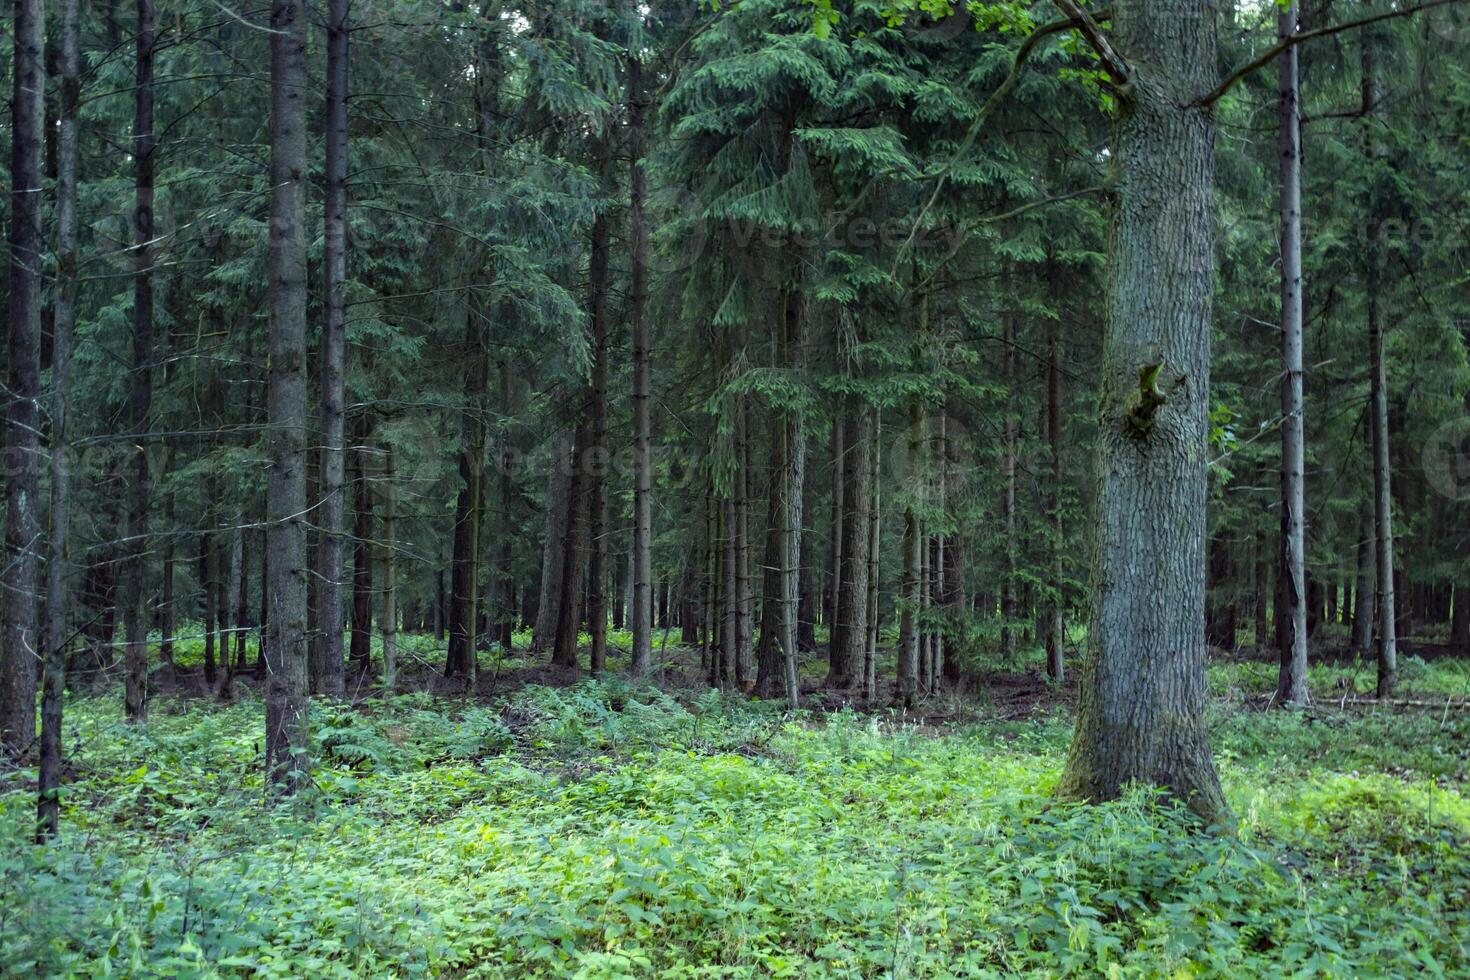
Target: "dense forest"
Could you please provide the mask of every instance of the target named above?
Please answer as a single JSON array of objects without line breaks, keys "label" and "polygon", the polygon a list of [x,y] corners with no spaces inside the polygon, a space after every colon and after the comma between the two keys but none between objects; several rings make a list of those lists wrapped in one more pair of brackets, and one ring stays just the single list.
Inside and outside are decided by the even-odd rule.
[{"label": "dense forest", "polygon": [[0,58],[11,89],[0,136],[9,158],[0,633],[0,976],[487,976],[1470,975],[1470,2],[926,0],[12,0]]}]

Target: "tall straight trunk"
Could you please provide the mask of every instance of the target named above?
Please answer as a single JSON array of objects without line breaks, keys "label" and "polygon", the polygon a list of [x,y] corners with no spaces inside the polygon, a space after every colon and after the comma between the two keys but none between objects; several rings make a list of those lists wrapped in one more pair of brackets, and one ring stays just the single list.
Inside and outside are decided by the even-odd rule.
[{"label": "tall straight trunk", "polygon": [[923,591],[923,542],[920,516],[922,471],[924,467],[923,454],[922,408],[915,398],[908,409],[907,452],[908,482],[904,504],[904,530],[902,542],[903,580],[900,608],[900,639],[895,702],[904,707],[912,707],[917,700],[920,683],[920,644],[918,620]]},{"label": "tall straight trunk", "polygon": [[754,623],[754,592],[751,562],[751,494],[752,448],[749,397],[741,394],[738,398],[736,431],[738,464],[734,479],[736,491],[736,538],[737,560],[736,576],[738,600],[738,641],[734,663],[736,682],[743,686],[752,678]]},{"label": "tall straight trunk", "polygon": [[[160,657],[167,664],[174,664],[174,634],[176,630],[176,578],[175,574],[176,554],[175,536],[171,531],[177,526],[175,493],[171,488],[166,495],[164,506],[164,524],[170,531],[163,543],[160,563],[161,577],[161,593],[159,605],[160,647]],[[164,460],[165,473],[169,470],[173,454],[165,449]],[[162,385],[167,388],[167,371]]]},{"label": "tall straight trunk", "polygon": [[[1060,327],[1055,319],[1049,319],[1047,325],[1047,341],[1045,433],[1050,455],[1051,477],[1045,500],[1045,507],[1050,520],[1049,567],[1051,582],[1050,596],[1045,613],[1046,674],[1056,683],[1063,682],[1065,674],[1065,636],[1063,580],[1065,533],[1060,494],[1065,472],[1062,438],[1061,355]],[[1056,273],[1053,265],[1050,278],[1056,285]]]},{"label": "tall straight trunk", "polygon": [[[782,509],[784,502],[784,486],[779,472],[769,483],[767,498],[767,515],[762,564],[761,619],[756,654],[756,694],[762,698],[771,699],[785,684],[784,654],[780,646],[780,608],[782,599],[781,556],[785,518]],[[770,442],[774,459],[779,469],[783,455],[783,421],[773,412],[770,421]]]},{"label": "tall straight trunk", "polygon": [[815,631],[818,600],[814,579],[812,537],[808,524],[812,510],[813,484],[813,468],[807,459],[807,447],[803,444],[802,518],[798,588],[799,592],[797,649],[801,652],[811,652],[817,649]]},{"label": "tall straight trunk", "polygon": [[[1301,157],[1298,49],[1290,46],[1278,56],[1278,132],[1281,274],[1280,278],[1283,367],[1281,386],[1282,421],[1281,500],[1281,558],[1283,611],[1276,700],[1283,705],[1304,705],[1309,699],[1307,684],[1307,630],[1305,576],[1305,527],[1303,383],[1303,328],[1301,198]],[[1298,5],[1295,1],[1278,15],[1278,37],[1284,40],[1297,34]]]},{"label": "tall straight trunk", "polygon": [[1254,546],[1255,557],[1253,577],[1254,593],[1254,644],[1257,651],[1266,651],[1269,636],[1269,619],[1271,590],[1272,586],[1269,555],[1272,550],[1264,534],[1257,534]]},{"label": "tall straight trunk", "polygon": [[380,628],[382,636],[383,654],[382,689],[392,693],[396,684],[397,662],[396,657],[398,628],[396,560],[396,506],[397,498],[395,453],[392,444],[385,442],[383,446],[383,467],[381,484],[382,558],[382,598],[380,610]]},{"label": "tall straight trunk", "polygon": [[367,424],[360,415],[354,428],[356,444],[353,451],[355,500],[354,513],[354,548],[350,656],[358,673],[367,674],[371,668],[372,605],[373,579],[373,515]]},{"label": "tall straight trunk", "polygon": [[589,660],[592,673],[604,671],[606,661],[608,604],[607,589],[609,546],[606,496],[607,460],[607,371],[608,367],[607,300],[609,285],[609,222],[601,212],[594,220],[591,236],[590,263],[589,338],[592,356],[592,373],[590,389],[590,438],[584,476],[587,483],[587,504],[589,552],[587,616],[590,643]]},{"label": "tall straight trunk", "polygon": [[829,631],[829,645],[836,641],[836,616],[841,586],[844,501],[846,454],[845,438],[847,429],[846,420],[839,416],[833,419],[831,443],[832,478],[828,588],[824,609],[824,614]]},{"label": "tall straight trunk", "polygon": [[867,642],[868,608],[868,554],[870,527],[873,413],[854,399],[847,403],[848,416],[843,440],[845,448],[840,582],[827,681],[828,686],[846,689],[863,679],[854,672],[862,665]]},{"label": "tall straight trunk", "polygon": [[585,419],[578,424],[572,458],[573,464],[567,497],[566,536],[562,556],[561,589],[556,601],[556,631],[551,663],[573,671],[578,668],[578,644],[583,615],[584,585],[588,539],[588,475],[586,469],[590,439],[590,426]]},{"label": "tall straight trunk", "polygon": [[1003,565],[1001,586],[1002,650],[1009,661],[1016,655],[1017,585],[1017,515],[1016,508],[1018,429],[1015,402],[1017,363],[1016,332],[1016,314],[1010,309],[1002,315],[1003,337],[1003,375],[1006,388],[1006,401],[1002,432],[1002,483]]},{"label": "tall straight trunk", "polygon": [[630,165],[630,314],[633,351],[634,495],[632,634],[631,675],[641,678],[651,668],[651,501],[652,495],[650,334],[646,317],[648,232],[644,211],[646,180],[644,169],[646,105],[639,52],[630,51],[628,61],[628,130]]},{"label": "tall straight trunk", "polygon": [[56,232],[57,282],[54,302],[50,448],[51,487],[42,694],[37,826],[38,844],[59,833],[61,757],[67,638],[66,628],[69,597],[66,582],[70,497],[70,465],[69,416],[70,374],[78,277],[77,250],[77,152],[80,93],[79,0],[60,0],[60,108],[57,131]]},{"label": "tall straight trunk", "polygon": [[868,519],[865,645],[863,681],[865,698],[871,703],[877,697],[877,657],[879,633],[879,580],[881,493],[880,469],[881,458],[877,448],[881,443],[881,410],[873,409],[871,466],[872,464],[872,488]]},{"label": "tall straight trunk", "polygon": [[240,671],[245,669],[245,643],[250,625],[250,537],[241,528],[240,533],[240,579],[237,584],[238,594],[236,599],[240,617],[235,623],[235,670]]},{"label": "tall straight trunk", "polygon": [[[553,435],[547,504],[547,521],[537,615],[533,631],[533,653],[541,653],[554,648],[557,625],[557,605],[561,590],[561,578],[564,568],[574,462],[572,431],[562,427]],[[651,626],[652,595],[650,585],[648,606]]]},{"label": "tall straight trunk", "polygon": [[737,546],[737,507],[734,492],[730,490],[721,502],[721,522],[720,526],[722,619],[721,640],[719,653],[712,661],[711,684],[727,688],[734,680],[734,660],[739,642],[739,596],[737,582],[738,551]]},{"label": "tall straight trunk", "polygon": [[[204,670],[207,684],[214,685],[217,679],[217,654],[224,654],[218,648],[218,627],[222,614],[219,605],[219,553],[215,534],[212,530],[200,535],[200,555],[201,579],[204,592]],[[211,480],[213,490],[212,499],[218,499],[217,481]],[[209,520],[212,524],[215,516],[211,510]]]},{"label": "tall straight trunk", "polygon": [[344,561],[344,497],[345,493],[344,422],[346,343],[345,335],[346,309],[344,292],[347,252],[347,199],[350,0],[328,0],[325,112],[323,319],[320,353],[321,404],[320,497],[318,520],[320,527],[318,590],[318,621],[321,665],[320,690],[330,696],[340,696],[344,689],[344,667],[342,621],[342,592]]},{"label": "tall straight trunk", "polygon": [[1214,125],[1212,110],[1193,104],[1195,93],[1209,92],[1216,63],[1213,13],[1185,0],[1163,0],[1151,6],[1125,5],[1114,11],[1112,32],[1117,48],[1133,59],[1111,143],[1120,177],[1112,216],[1099,413],[1094,605],[1079,692],[1077,729],[1057,793],[1064,799],[1112,800],[1133,782],[1162,786],[1207,822],[1227,819],[1228,810],[1214,766],[1205,724],[1204,553],[1211,313],[1214,273],[1213,189]]},{"label": "tall straight trunk", "polygon": [[465,344],[466,368],[464,387],[465,406],[461,414],[461,443],[458,462],[461,485],[456,503],[449,617],[449,642],[445,676],[473,679],[475,673],[479,612],[479,590],[480,534],[483,510],[484,457],[486,440],[483,407],[487,366],[481,318],[482,308],[472,290],[466,318]]},{"label": "tall straight trunk", "polygon": [[233,698],[234,690],[235,661],[232,655],[232,640],[242,628],[243,603],[240,597],[240,588],[243,572],[243,547],[242,514],[235,512],[227,533],[228,550],[224,572],[222,576],[220,597],[217,601],[221,625],[219,647],[220,658],[224,676],[218,695],[225,700]]},{"label": "tall straight trunk", "polygon": [[307,163],[304,101],[306,89],[306,18],[303,0],[271,0],[271,122],[269,279],[270,301],[268,416],[269,478],[267,492],[267,549],[269,604],[266,631],[266,766],[271,781],[290,792],[309,769],[307,737],[308,727],[306,620],[305,434],[308,423],[305,369],[306,276],[305,213]]},{"label": "tall straight trunk", "polygon": [[[950,623],[959,624],[967,617],[969,606],[965,591],[965,553],[963,536],[957,534],[947,538],[944,556],[944,569],[946,616]],[[949,506],[957,507],[963,482],[963,471],[961,465],[961,443],[952,429],[947,429],[944,445],[946,457],[945,495]],[[962,664],[955,648],[942,664],[945,680],[958,683],[962,675]],[[945,406],[946,418],[956,418],[957,403],[952,398]]]},{"label": "tall straight trunk", "polygon": [[144,720],[147,712],[147,625],[144,610],[150,477],[146,447],[152,397],[153,321],[153,262],[152,258],[154,183],[154,71],[155,15],[153,0],[137,0],[137,16],[135,110],[132,148],[135,167],[133,343],[128,416],[133,448],[133,473],[128,492],[127,554],[122,567],[125,645],[125,713],[130,720]]},{"label": "tall straight trunk", "polygon": [[1384,338],[1385,328],[1380,299],[1385,283],[1385,262],[1380,235],[1383,212],[1377,185],[1385,178],[1375,171],[1386,166],[1380,130],[1382,123],[1379,112],[1386,92],[1377,72],[1382,33],[1377,27],[1368,27],[1363,34],[1361,56],[1361,92],[1367,157],[1373,172],[1366,206],[1372,232],[1363,250],[1370,363],[1370,422],[1373,456],[1375,553],[1377,581],[1377,695],[1381,698],[1393,696],[1397,680],[1397,658],[1391,464],[1387,387],[1387,369]]},{"label": "tall straight trunk", "polygon": [[706,675],[713,676],[713,665],[718,655],[717,619],[718,615],[719,577],[722,560],[719,535],[719,512],[715,504],[712,490],[707,489],[704,498],[705,524],[703,582],[703,611],[701,649],[701,669]]},{"label": "tall straight trunk", "polygon": [[0,752],[15,757],[27,751],[35,737],[35,702],[38,659],[36,605],[38,587],[40,524],[36,504],[39,476],[38,408],[41,335],[41,279],[45,245],[42,230],[42,159],[44,143],[44,0],[15,0],[14,12],[8,277],[8,364],[4,456],[7,462],[5,548],[0,573],[0,717]]},{"label": "tall straight trunk", "polygon": [[[515,456],[509,433],[502,428],[499,434],[500,444],[500,457],[499,462],[501,521],[499,551],[499,641],[504,651],[508,652],[512,649],[513,635],[516,625],[516,587],[514,575],[514,551],[515,527],[513,510],[514,492],[513,472]],[[500,365],[502,410],[507,418],[514,414],[514,390],[511,365],[508,357],[502,359]]]},{"label": "tall straight trunk", "polygon": [[[781,501],[778,510],[781,517],[778,552],[780,593],[779,635],[787,701],[794,710],[799,704],[799,621],[801,590],[802,544],[806,458],[806,442],[802,415],[794,409],[787,409],[779,415],[780,451],[776,481],[780,488]],[[804,345],[805,312],[800,275],[801,262],[794,262],[791,274],[797,278],[787,285],[784,307],[784,321],[779,348],[781,364],[795,376],[805,369]]]}]

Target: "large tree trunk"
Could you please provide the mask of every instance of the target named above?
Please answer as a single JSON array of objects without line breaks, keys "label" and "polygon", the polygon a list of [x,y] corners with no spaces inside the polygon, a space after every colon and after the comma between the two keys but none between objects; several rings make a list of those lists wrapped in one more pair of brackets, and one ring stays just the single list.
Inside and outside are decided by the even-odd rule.
[{"label": "large tree trunk", "polygon": [[125,713],[130,720],[144,720],[147,712],[147,622],[144,614],[150,474],[146,445],[151,412],[153,343],[153,261],[152,257],[154,182],[154,105],[153,92],[155,32],[153,0],[138,0],[137,57],[133,143],[135,179],[133,346],[128,415],[133,448],[133,473],[128,492],[127,550],[122,573],[123,608],[125,641]]},{"label": "large tree trunk", "polygon": [[1206,821],[1225,820],[1228,810],[1214,767],[1205,725],[1204,558],[1211,309],[1214,273],[1213,204],[1214,125],[1211,111],[1192,102],[1210,89],[1216,64],[1213,13],[1181,0],[1146,6],[1124,5],[1113,12],[1117,46],[1134,60],[1111,141],[1120,176],[1113,213],[1098,441],[1098,487],[1092,618],[1079,695],[1077,729],[1058,791],[1063,799],[1115,799],[1133,781],[1165,787]]},{"label": "large tree trunk", "polygon": [[648,233],[644,212],[646,180],[644,170],[645,102],[639,53],[631,51],[628,61],[628,119],[630,170],[630,222],[631,262],[629,299],[633,352],[634,493],[632,636],[631,674],[636,678],[645,675],[651,666],[651,498],[652,494],[650,345],[649,326],[646,318]]},{"label": "large tree trunk", "polygon": [[[1307,674],[1307,628],[1305,602],[1305,529],[1302,310],[1301,225],[1300,199],[1301,153],[1297,47],[1289,47],[1278,56],[1279,92],[1279,174],[1281,274],[1280,278],[1283,369],[1281,385],[1282,423],[1281,496],[1281,596],[1283,601],[1276,700],[1283,705],[1303,705],[1308,701]],[[1278,16],[1278,35],[1282,40],[1296,35],[1298,11],[1295,1]]]},{"label": "large tree trunk", "polygon": [[841,566],[827,681],[828,686],[845,689],[862,679],[854,674],[863,661],[867,637],[869,514],[873,486],[869,478],[872,467],[872,412],[853,400],[847,404],[846,430],[843,435],[844,453]]},{"label": "large tree trunk", "polygon": [[267,493],[267,549],[269,604],[266,631],[266,765],[270,780],[286,791],[294,789],[309,770],[306,632],[305,439],[307,420],[305,361],[306,282],[305,211],[307,164],[304,95],[306,88],[306,20],[303,0],[273,0],[271,20],[271,125],[269,274],[270,278],[270,329],[268,405],[269,475]]},{"label": "large tree trunk", "polygon": [[345,543],[343,533],[344,497],[344,418],[346,343],[345,334],[346,312],[344,291],[347,251],[347,200],[349,60],[349,0],[328,0],[325,114],[325,173],[323,283],[324,315],[321,342],[321,446],[319,476],[321,483],[318,606],[318,621],[321,665],[320,690],[330,696],[340,696],[344,689],[344,667],[342,621],[342,591]]},{"label": "large tree trunk", "polygon": [[38,799],[37,842],[42,843],[59,832],[62,729],[66,666],[68,591],[66,582],[70,497],[70,444],[68,427],[71,361],[78,277],[77,250],[77,186],[76,171],[80,93],[79,0],[61,0],[60,54],[61,98],[57,131],[56,234],[57,281],[54,301],[50,449],[51,499],[47,579]]},{"label": "large tree trunk", "polygon": [[0,752],[15,757],[29,750],[36,731],[37,636],[36,603],[38,589],[40,524],[36,501],[39,479],[38,409],[41,336],[41,281],[45,244],[42,229],[42,158],[44,142],[44,0],[15,0],[14,12],[8,284],[9,353],[4,446],[7,510],[3,563],[0,567],[0,705]]}]

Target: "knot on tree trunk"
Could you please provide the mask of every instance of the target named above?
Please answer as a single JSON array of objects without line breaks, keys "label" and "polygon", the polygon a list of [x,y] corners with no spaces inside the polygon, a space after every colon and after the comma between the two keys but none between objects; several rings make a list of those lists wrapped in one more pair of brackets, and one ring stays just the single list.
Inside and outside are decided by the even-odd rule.
[{"label": "knot on tree trunk", "polygon": [[1138,388],[1130,397],[1125,422],[1130,432],[1140,438],[1147,436],[1152,430],[1159,410],[1167,401],[1170,395],[1185,382],[1184,374],[1177,374],[1164,385],[1159,384],[1165,365],[1163,361],[1142,365],[1138,370]]}]

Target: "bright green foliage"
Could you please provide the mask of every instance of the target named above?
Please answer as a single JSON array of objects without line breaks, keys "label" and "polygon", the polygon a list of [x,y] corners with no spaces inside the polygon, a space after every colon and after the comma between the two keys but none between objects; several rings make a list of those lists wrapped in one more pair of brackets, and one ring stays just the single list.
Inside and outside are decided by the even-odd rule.
[{"label": "bright green foliage", "polygon": [[690,703],[615,683],[526,689],[495,706],[466,705],[414,695],[318,710],[316,792],[287,805],[263,801],[256,757],[258,704],[160,703],[148,732],[124,728],[113,698],[73,702],[76,781],[68,787],[63,838],[45,851],[26,844],[32,801],[16,779],[0,799],[0,974],[308,975],[785,976],[939,976],[1076,971],[1121,976],[1323,973],[1342,976],[1400,976],[1407,962],[1444,975],[1470,968],[1464,890],[1470,886],[1470,806],[1465,760],[1434,759],[1423,743],[1466,744],[1468,719],[1236,714],[1217,719],[1224,777],[1243,824],[1237,841],[1188,834],[1184,817],[1138,794],[1102,807],[1060,807],[1047,799],[1067,736],[1065,718],[981,725],[945,733],[846,714],[792,721],[763,706],[712,694]]}]

